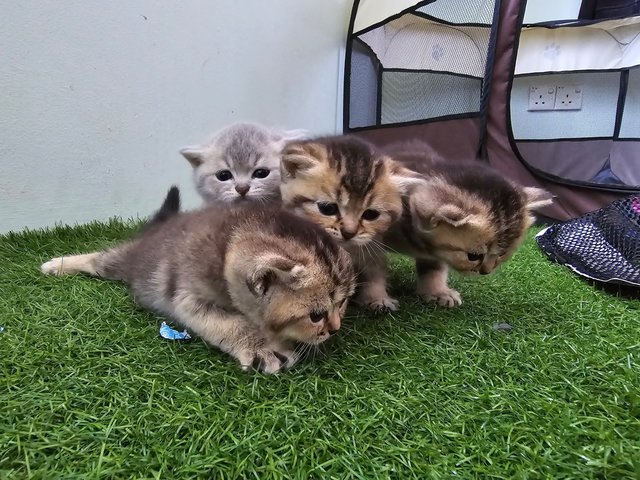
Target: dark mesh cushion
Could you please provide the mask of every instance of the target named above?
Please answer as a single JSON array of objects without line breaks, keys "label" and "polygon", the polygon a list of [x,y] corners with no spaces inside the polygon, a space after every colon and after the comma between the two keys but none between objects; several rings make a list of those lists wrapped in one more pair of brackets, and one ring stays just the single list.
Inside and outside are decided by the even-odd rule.
[{"label": "dark mesh cushion", "polygon": [[553,260],[567,266],[580,275],[603,282],[616,283],[627,285],[640,286],[640,194],[618,200],[604,208],[569,221],[551,226],[539,233],[536,238],[538,245]]}]

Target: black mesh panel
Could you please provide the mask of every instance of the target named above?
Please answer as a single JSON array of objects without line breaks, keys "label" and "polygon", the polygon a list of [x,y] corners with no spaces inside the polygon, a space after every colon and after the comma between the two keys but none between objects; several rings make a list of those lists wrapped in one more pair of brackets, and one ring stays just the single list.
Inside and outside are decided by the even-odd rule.
[{"label": "black mesh panel", "polygon": [[463,23],[469,23],[490,25],[492,23],[495,6],[495,0],[439,0],[417,9],[417,11],[447,22],[460,24]]},{"label": "black mesh panel", "polygon": [[372,53],[365,47],[361,45],[358,41],[354,41],[351,56],[351,76],[350,81],[349,114],[349,127],[353,128],[376,125],[377,109],[378,85],[378,70],[377,61]]},{"label": "black mesh panel", "polygon": [[381,124],[387,124],[400,123],[466,113],[478,112],[480,108],[481,79],[470,78],[438,73],[418,72],[402,72],[384,71],[382,75],[382,81]]},{"label": "black mesh panel", "polygon": [[496,0],[434,0],[398,16],[390,16],[388,20],[363,29],[356,35],[351,31],[351,58],[347,65],[348,101],[345,105],[346,125],[347,129],[432,121],[444,117],[458,116],[479,117],[486,115],[487,93],[483,88],[489,88],[487,79],[493,54],[492,33],[496,32]]}]

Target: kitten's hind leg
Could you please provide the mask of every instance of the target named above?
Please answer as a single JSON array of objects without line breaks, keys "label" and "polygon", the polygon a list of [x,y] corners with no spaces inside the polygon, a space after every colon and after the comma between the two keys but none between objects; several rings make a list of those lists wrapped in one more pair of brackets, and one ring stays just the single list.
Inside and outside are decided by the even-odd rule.
[{"label": "kitten's hind leg", "polygon": [[181,324],[211,345],[231,355],[240,363],[243,370],[252,369],[271,374],[292,366],[299,359],[294,352],[281,346],[270,345],[254,326],[241,314],[228,312],[211,305],[207,304],[191,295],[177,295],[174,301],[174,315]]},{"label": "kitten's hind leg", "polygon": [[435,260],[430,260],[416,259],[416,269],[418,280],[417,292],[425,301],[430,302],[437,303],[438,305],[451,308],[462,304],[461,296],[456,290],[449,288],[447,284],[448,274],[448,268],[446,264]]},{"label": "kitten's hind leg", "polygon": [[125,243],[107,250],[83,254],[64,256],[54,258],[42,264],[40,269],[45,274],[59,276],[80,273],[84,273],[90,275],[112,280],[123,280],[124,276],[123,266],[129,247],[133,244],[129,243]]},{"label": "kitten's hind leg", "polygon": [[59,257],[54,258],[46,262],[41,265],[41,271],[46,274],[51,275],[63,275],[79,273],[86,273],[90,275],[96,276],[100,275],[99,270],[100,266],[98,260],[105,252],[95,252],[93,253],[83,254]]}]

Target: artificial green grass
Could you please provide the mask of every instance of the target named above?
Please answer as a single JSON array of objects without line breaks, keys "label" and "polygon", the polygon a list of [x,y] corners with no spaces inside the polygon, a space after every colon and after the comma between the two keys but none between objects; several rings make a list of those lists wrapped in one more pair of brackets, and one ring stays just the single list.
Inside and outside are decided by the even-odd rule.
[{"label": "artificial green grass", "polygon": [[[197,341],[185,344],[167,342],[158,337],[159,318],[136,307],[123,285],[80,276],[61,278],[41,276],[38,265],[53,256],[97,249],[129,235],[134,225],[116,222],[0,236],[0,324],[6,328],[0,335],[0,478],[336,478],[640,478],[640,302],[604,294],[543,257],[530,235],[526,244],[498,273],[487,277],[454,277],[453,284],[463,294],[464,305],[451,311],[422,305],[412,294],[413,274],[409,260],[393,258],[392,281],[403,310],[391,316],[374,318],[354,308],[336,338],[321,353],[278,377],[243,373],[231,359]],[[492,330],[495,322],[507,322],[514,328],[509,332]]]}]

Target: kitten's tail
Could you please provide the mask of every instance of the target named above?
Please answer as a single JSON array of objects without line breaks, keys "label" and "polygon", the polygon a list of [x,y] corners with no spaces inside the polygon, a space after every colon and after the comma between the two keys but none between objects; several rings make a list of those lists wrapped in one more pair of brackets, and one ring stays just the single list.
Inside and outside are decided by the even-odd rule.
[{"label": "kitten's tail", "polygon": [[150,220],[148,224],[149,225],[161,223],[180,212],[180,193],[177,186],[172,186],[169,190],[161,207],[153,216]]},{"label": "kitten's tail", "polygon": [[[41,271],[46,274],[55,275],[73,274],[81,272],[110,279],[129,281],[127,276],[130,269],[126,267],[128,249],[135,245],[136,239],[107,250],[85,254],[55,258],[41,265]],[[161,207],[142,229],[143,233],[148,228],[164,222],[179,212],[180,208],[180,195],[178,187],[172,186],[169,190]]]}]

